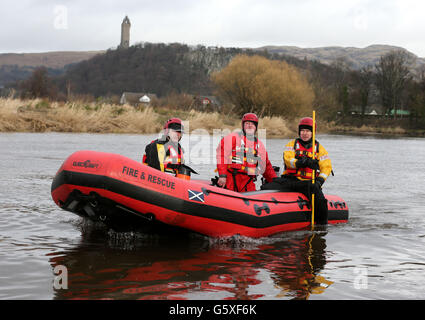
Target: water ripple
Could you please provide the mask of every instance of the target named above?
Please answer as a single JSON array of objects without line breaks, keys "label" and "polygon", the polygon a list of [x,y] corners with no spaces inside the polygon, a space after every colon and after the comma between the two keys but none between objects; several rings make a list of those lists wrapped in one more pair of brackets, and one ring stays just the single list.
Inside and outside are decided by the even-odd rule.
[{"label": "water ripple", "polygon": [[[186,237],[163,236],[140,233],[120,233],[109,230],[103,225],[90,223],[57,207],[50,197],[50,184],[62,161],[77,149],[85,149],[119,153],[134,159],[140,159],[144,146],[154,138],[147,135],[52,134],[0,134],[0,172],[2,179],[0,186],[0,299],[173,299],[368,299],[424,299],[425,295],[420,284],[424,283],[425,229],[423,221],[423,206],[425,183],[414,170],[404,170],[401,176],[396,176],[400,162],[406,167],[417,168],[422,165],[419,160],[425,158],[425,139],[378,139],[374,138],[324,135],[318,137],[331,155],[335,176],[329,178],[324,187],[327,193],[341,195],[350,207],[350,220],[347,224],[328,226],[322,230],[289,232],[262,239],[239,237],[212,239],[197,235]],[[66,266],[69,272],[70,288],[62,291],[53,289],[54,267],[60,265]],[[288,142],[283,139],[268,139],[267,148],[274,165],[281,165],[282,147]],[[198,167],[202,175],[211,175],[211,164]],[[397,150],[415,150],[415,157],[407,158]]]}]

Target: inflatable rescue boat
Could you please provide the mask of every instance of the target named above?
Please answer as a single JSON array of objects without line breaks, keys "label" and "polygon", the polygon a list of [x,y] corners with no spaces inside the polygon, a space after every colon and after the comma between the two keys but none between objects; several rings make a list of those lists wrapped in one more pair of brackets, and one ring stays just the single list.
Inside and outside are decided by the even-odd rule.
[{"label": "inflatable rescue boat", "polygon": [[[118,154],[90,151],[77,151],[67,158],[58,171],[52,183],[51,192],[54,202],[63,209],[95,221],[100,221],[114,229],[154,227],[159,228],[185,229],[211,237],[224,237],[238,235],[253,237],[265,237],[276,233],[306,228],[311,225],[311,213],[310,202],[303,194],[292,192],[280,192],[276,190],[268,190],[240,193],[213,186],[210,181],[180,178],[160,171]],[[326,195],[329,210],[328,219],[329,224],[348,222],[348,207],[344,200],[334,195]]]}]

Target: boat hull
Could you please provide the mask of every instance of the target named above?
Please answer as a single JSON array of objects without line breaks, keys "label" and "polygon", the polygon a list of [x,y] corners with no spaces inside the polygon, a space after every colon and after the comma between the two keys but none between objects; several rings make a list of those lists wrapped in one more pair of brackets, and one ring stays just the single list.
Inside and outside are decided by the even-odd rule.
[{"label": "boat hull", "polygon": [[[309,202],[303,194],[293,192],[261,191],[238,193],[213,186],[206,181],[196,180],[183,180],[157,170],[120,155],[93,151],[78,151],[71,155],[61,166],[52,183],[52,198],[59,207],[95,221],[100,221],[117,230],[132,229],[167,230],[188,230],[212,237],[225,237],[237,235],[252,237],[262,237],[281,232],[307,228],[311,225],[311,210]],[[344,200],[335,195],[327,195],[330,224],[348,222],[348,207]]]}]

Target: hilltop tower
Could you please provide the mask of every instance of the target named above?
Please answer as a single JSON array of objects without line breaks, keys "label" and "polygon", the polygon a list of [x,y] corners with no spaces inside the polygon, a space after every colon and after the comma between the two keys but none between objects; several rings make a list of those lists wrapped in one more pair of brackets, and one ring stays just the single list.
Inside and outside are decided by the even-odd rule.
[{"label": "hilltop tower", "polygon": [[130,30],[131,24],[129,19],[126,15],[121,25],[121,42],[119,47],[122,48],[127,48],[129,47],[130,39]]}]

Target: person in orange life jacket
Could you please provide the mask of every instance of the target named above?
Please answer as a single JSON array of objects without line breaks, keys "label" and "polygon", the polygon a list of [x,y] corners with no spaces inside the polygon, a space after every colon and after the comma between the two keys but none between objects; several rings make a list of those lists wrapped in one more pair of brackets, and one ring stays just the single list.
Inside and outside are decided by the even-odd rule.
[{"label": "person in orange life jacket", "polygon": [[[327,151],[316,139],[315,144],[315,156],[313,159],[312,138],[313,118],[306,117],[300,120],[298,128],[299,138],[290,141],[286,146],[283,155],[285,170],[280,178],[274,179],[273,182],[262,187],[262,189],[277,189],[287,191],[301,192],[311,200],[311,194],[315,193],[315,208],[317,208],[317,214],[315,214],[315,222],[319,224],[327,224],[328,218],[328,210],[327,201],[322,191],[322,187],[327,178],[332,173],[332,165]],[[313,172],[316,172],[315,183],[312,184]]]},{"label": "person in orange life jacket", "polygon": [[219,176],[217,183],[218,186],[238,192],[255,191],[255,182],[257,175],[262,174],[265,179],[270,182],[277,176],[269,160],[267,152],[262,142],[256,136],[258,124],[258,117],[252,113],[247,113],[242,118],[242,132],[234,132],[226,136],[221,140],[217,149],[217,169]]},{"label": "person in orange life jacket", "polygon": [[176,173],[176,168],[171,168],[170,164],[183,164],[184,160],[183,155],[184,151],[178,142],[181,140],[184,129],[181,119],[177,118],[171,118],[164,124],[164,133],[162,137],[153,141],[146,146],[143,158],[143,163],[158,170],[170,173]]}]

